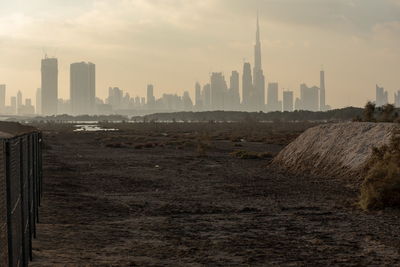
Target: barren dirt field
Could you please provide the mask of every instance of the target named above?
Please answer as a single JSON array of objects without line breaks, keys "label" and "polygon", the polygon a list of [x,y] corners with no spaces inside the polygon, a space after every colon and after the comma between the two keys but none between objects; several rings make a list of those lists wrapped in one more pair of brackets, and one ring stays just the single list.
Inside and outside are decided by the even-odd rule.
[{"label": "barren dirt field", "polygon": [[[38,236],[33,245],[34,252],[32,266],[336,266],[394,266],[400,264],[400,212],[393,210],[366,213],[359,210],[355,205],[358,193],[349,176],[338,179],[286,174],[267,165],[271,157],[310,125],[272,125],[261,127],[244,124],[228,126],[210,124],[198,125],[182,124],[178,126],[150,124],[122,125],[107,125],[122,130],[117,132],[75,132],[68,126],[42,125],[45,143],[44,158],[44,193],[37,232]],[[243,151],[235,155],[253,155],[242,158],[233,156],[232,151]]]}]

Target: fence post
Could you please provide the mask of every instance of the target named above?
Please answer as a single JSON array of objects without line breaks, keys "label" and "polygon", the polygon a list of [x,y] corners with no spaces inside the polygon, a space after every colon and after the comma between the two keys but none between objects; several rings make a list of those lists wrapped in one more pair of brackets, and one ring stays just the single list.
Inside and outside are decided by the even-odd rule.
[{"label": "fence post", "polygon": [[13,257],[13,249],[12,230],[12,226],[11,213],[12,209],[11,202],[11,197],[10,178],[11,180],[10,173],[10,145],[9,141],[6,141],[5,144],[6,155],[5,159],[6,163],[5,165],[6,173],[6,177],[7,199],[7,223],[8,245],[8,250],[9,266],[14,266]]}]

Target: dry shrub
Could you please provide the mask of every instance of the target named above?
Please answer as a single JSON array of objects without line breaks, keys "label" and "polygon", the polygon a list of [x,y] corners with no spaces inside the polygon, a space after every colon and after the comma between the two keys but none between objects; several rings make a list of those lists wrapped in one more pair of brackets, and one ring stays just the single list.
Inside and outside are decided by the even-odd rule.
[{"label": "dry shrub", "polygon": [[271,159],[273,158],[273,154],[268,152],[259,153],[257,152],[253,152],[241,150],[238,150],[233,152],[232,151],[231,155],[236,158],[243,159]]},{"label": "dry shrub", "polygon": [[366,177],[361,187],[360,205],[364,210],[381,209],[387,207],[400,207],[400,134],[395,134],[390,144],[381,148],[374,148],[374,150],[371,158],[367,165],[366,172]]}]

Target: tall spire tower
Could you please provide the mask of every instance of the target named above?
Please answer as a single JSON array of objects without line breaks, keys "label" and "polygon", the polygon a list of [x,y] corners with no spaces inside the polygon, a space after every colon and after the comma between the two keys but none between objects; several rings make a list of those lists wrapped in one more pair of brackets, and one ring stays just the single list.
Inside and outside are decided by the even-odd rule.
[{"label": "tall spire tower", "polygon": [[262,60],[261,45],[260,32],[259,15],[257,11],[256,40],[254,55],[254,59],[253,82],[253,88],[254,86],[252,97],[252,103],[253,109],[258,110],[265,110],[265,79],[262,68]]}]

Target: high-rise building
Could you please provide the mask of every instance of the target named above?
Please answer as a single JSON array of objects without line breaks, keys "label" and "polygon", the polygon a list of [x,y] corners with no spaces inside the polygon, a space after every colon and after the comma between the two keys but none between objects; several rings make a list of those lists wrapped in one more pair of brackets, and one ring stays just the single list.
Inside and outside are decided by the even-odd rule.
[{"label": "high-rise building", "polygon": [[203,107],[203,103],[201,93],[201,86],[199,82],[196,82],[195,87],[195,106],[197,110],[201,110]]},{"label": "high-rise building", "polygon": [[249,110],[253,107],[251,107],[252,101],[251,101],[253,93],[252,75],[250,63],[245,62],[243,68],[242,87],[242,95],[243,93],[242,102],[243,106],[245,110]]},{"label": "high-rise building", "polygon": [[202,99],[203,97],[203,109],[206,110],[210,110],[211,108],[211,85],[209,84],[205,84],[207,85],[203,86]]},{"label": "high-rise building", "polygon": [[185,91],[182,98],[183,105],[183,109],[186,111],[189,111],[193,109],[193,101],[191,99],[190,95],[188,91]]},{"label": "high-rise building", "polygon": [[33,115],[35,112],[34,105],[33,107],[31,99],[26,99],[25,101],[25,105],[22,104],[18,106],[18,114],[23,115]]},{"label": "high-rise building", "polygon": [[211,108],[214,110],[223,110],[224,108],[224,99],[227,93],[227,85],[224,77],[222,73],[212,73],[211,80]]},{"label": "high-rise building", "polygon": [[317,86],[309,87],[305,84],[301,84],[300,89],[301,100],[300,109],[302,110],[315,111],[319,111],[319,89]]},{"label": "high-rise building", "polygon": [[239,72],[233,70],[230,79],[230,88],[229,92],[230,96],[230,101],[229,108],[233,110],[237,110],[240,106],[240,101],[239,82]]},{"label": "high-rise building", "polygon": [[15,96],[12,96],[10,100],[11,106],[11,113],[14,114],[12,115],[17,114],[17,100]]},{"label": "high-rise building", "polygon": [[6,90],[6,85],[2,84],[0,84],[0,112],[3,113],[5,112],[5,107],[7,106],[5,106]]},{"label": "high-rise building", "polygon": [[41,105],[42,107],[41,102],[42,98],[41,93],[41,88],[37,88],[36,93],[36,114],[42,114],[41,109]]},{"label": "high-rise building", "polygon": [[41,86],[42,90],[41,97],[42,97],[41,101],[42,105],[42,114],[47,115],[53,115],[57,114],[58,96],[58,62],[56,58],[48,58],[47,57],[41,61]]},{"label": "high-rise building", "polygon": [[252,94],[252,98],[251,102],[253,109],[258,110],[264,110],[265,106],[265,78],[263,73],[262,64],[262,59],[261,44],[260,35],[259,18],[257,14],[257,21],[256,40],[254,56],[255,64],[254,62],[253,81],[253,85],[254,93]]},{"label": "high-rise building", "polygon": [[280,111],[282,110],[282,106],[280,101],[279,100],[279,84],[277,83],[270,83],[268,84],[267,97],[267,110],[271,112],[276,111]]},{"label": "high-rise building", "polygon": [[59,100],[58,98],[58,114],[71,114],[71,101],[69,100],[65,100],[60,98]]},{"label": "high-rise building", "polygon": [[295,101],[295,107],[294,109],[298,111],[302,110],[301,100],[298,96]]},{"label": "high-rise building", "polygon": [[325,111],[327,110],[326,103],[326,99],[325,82],[325,73],[322,69],[320,72],[320,106],[320,111]]},{"label": "high-rise building", "polygon": [[[109,87],[109,95],[106,101],[107,104],[111,105],[112,109],[117,110],[122,109],[123,95],[123,91],[117,87],[111,88],[113,87]],[[140,99],[138,99],[139,104],[140,106]]]},{"label": "high-rise building", "polygon": [[18,112],[16,113],[19,113],[19,111],[22,105],[23,100],[22,99],[22,93],[23,92],[19,91],[17,93],[17,110]]},{"label": "high-rise building", "polygon": [[293,91],[284,91],[283,94],[283,111],[292,112],[294,109],[294,95]]},{"label": "high-rise building", "polygon": [[72,114],[76,115],[93,114],[95,113],[96,87],[95,64],[91,63],[81,62],[71,64],[70,69],[70,90],[71,108]]},{"label": "high-rise building", "polygon": [[150,84],[147,87],[147,108],[150,109],[154,109],[155,103],[154,90],[154,86]]},{"label": "high-rise building", "polygon": [[399,90],[395,93],[394,97],[395,101],[395,106],[396,108],[400,108],[400,90]]},{"label": "high-rise building", "polygon": [[376,86],[376,106],[379,107],[383,106],[387,104],[388,104],[388,92],[384,90],[384,88],[377,85]]},{"label": "high-rise building", "polygon": [[[125,94],[122,99],[121,108],[124,110],[129,110],[131,107],[131,98],[129,93],[125,93]],[[154,101],[153,100],[153,105],[152,105],[154,109],[155,103],[155,99],[153,99]]]}]

